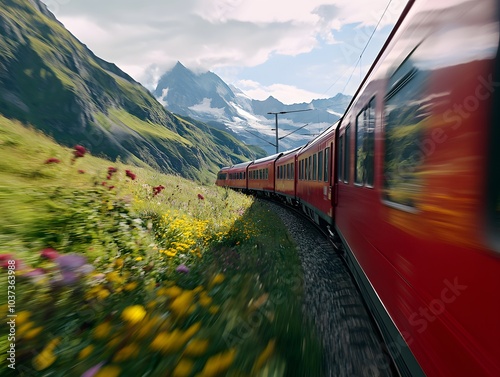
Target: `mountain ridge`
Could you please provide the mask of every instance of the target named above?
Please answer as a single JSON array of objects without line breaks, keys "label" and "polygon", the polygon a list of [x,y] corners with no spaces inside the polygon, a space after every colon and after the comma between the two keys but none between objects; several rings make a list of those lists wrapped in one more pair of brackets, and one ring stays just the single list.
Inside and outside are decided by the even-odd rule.
[{"label": "mountain ridge", "polygon": [[[285,137],[280,142],[280,151],[297,147],[306,143],[311,139],[311,134],[305,135],[294,132],[305,125],[313,134],[318,134],[339,119],[341,115],[351,100],[351,96],[339,93],[334,97],[322,99],[315,99],[308,103],[285,104],[271,95],[266,100],[256,100],[251,98],[238,88],[233,85],[229,85],[213,72],[196,73],[185,67],[180,61],[175,66],[163,74],[152,93],[169,111],[198,120],[228,131],[247,144],[257,145],[269,154],[275,153],[275,116],[268,113],[283,112],[279,117],[279,132],[286,132]],[[298,112],[298,110],[307,110],[307,112]]]}]

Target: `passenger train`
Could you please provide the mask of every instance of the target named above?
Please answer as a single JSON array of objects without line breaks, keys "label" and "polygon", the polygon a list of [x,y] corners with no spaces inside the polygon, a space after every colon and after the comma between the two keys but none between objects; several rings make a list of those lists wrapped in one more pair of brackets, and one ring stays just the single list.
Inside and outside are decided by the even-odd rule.
[{"label": "passenger train", "polygon": [[418,0],[409,2],[389,37],[340,120],[303,147],[260,159],[222,168],[217,177],[217,185],[281,198],[290,204],[298,206],[315,221],[328,227],[342,242],[346,260],[379,327],[400,374],[404,376],[500,376],[500,4],[498,0]]}]

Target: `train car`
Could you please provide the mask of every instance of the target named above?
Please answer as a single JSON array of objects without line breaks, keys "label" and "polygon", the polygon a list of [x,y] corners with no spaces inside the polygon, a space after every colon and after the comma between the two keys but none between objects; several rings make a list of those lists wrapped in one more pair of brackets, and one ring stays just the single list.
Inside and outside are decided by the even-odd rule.
[{"label": "train car", "polygon": [[248,190],[252,192],[268,195],[274,194],[275,188],[275,162],[283,153],[279,153],[274,155],[268,156],[254,161],[248,169]]},{"label": "train car", "polygon": [[377,320],[402,376],[500,376],[500,241],[500,122],[500,64],[499,59],[500,13],[498,0],[411,1],[396,27],[349,106],[338,130],[336,157],[338,198],[335,214],[335,226],[347,250],[347,259]]},{"label": "train car", "polygon": [[228,172],[230,168],[231,167],[222,167],[217,174],[216,180],[216,184],[217,186],[226,187],[230,187],[228,180]]},{"label": "train car", "polygon": [[296,193],[303,210],[318,224],[322,221],[329,225],[333,225],[334,217],[333,187],[334,181],[334,168],[333,159],[335,147],[336,128],[338,127],[339,121],[326,130],[318,137],[309,143],[300,150],[297,157],[297,166],[298,164]]},{"label": "train car", "polygon": [[296,194],[296,184],[297,154],[301,147],[284,152],[282,155],[276,162],[276,174],[275,193],[290,204],[295,204],[297,199]]},{"label": "train car", "polygon": [[[248,168],[252,163],[252,161],[237,164],[230,167],[225,167],[220,170],[218,174],[218,178],[216,184],[221,186],[230,187],[236,189],[240,191],[246,191],[248,187]],[[219,176],[222,178],[219,181]]]}]

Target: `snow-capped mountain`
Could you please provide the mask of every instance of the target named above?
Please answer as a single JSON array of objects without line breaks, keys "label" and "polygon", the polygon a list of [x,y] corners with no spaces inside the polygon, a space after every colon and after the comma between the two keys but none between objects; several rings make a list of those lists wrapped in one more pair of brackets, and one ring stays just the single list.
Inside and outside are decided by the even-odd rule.
[{"label": "snow-capped mountain", "polygon": [[339,119],[352,97],[338,93],[334,98],[313,100],[312,102],[286,105],[271,96],[263,101],[251,99],[238,88],[226,84],[222,79],[212,72],[197,74],[188,69],[179,62],[161,77],[153,94],[167,109],[175,113],[193,118],[233,133],[241,140],[247,144],[256,145],[265,150],[270,155],[276,152],[275,143],[276,138],[275,129],[275,115],[267,113],[288,112],[278,115],[279,141],[279,150],[284,151],[304,144]]}]

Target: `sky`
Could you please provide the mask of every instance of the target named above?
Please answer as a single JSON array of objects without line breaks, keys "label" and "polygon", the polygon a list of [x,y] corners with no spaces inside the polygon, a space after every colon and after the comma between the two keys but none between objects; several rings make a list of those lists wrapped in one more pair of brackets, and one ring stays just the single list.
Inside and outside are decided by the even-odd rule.
[{"label": "sky", "polygon": [[212,71],[229,84],[236,86],[253,99],[263,100],[272,96],[287,104],[309,102],[313,99],[334,97],[337,93],[353,94],[382,46],[408,0],[42,0],[63,24],[83,43],[101,58],[115,64],[150,90],[154,89],[160,77],[179,61],[188,68],[196,72]]}]

